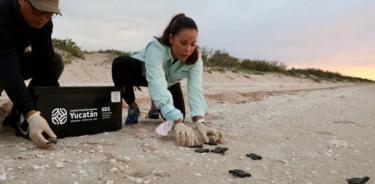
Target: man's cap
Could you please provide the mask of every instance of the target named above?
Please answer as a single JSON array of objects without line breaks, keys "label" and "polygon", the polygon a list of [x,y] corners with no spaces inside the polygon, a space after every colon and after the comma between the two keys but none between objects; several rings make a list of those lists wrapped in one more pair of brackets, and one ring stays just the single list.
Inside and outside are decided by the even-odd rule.
[{"label": "man's cap", "polygon": [[52,12],[61,15],[61,13],[59,7],[59,0],[28,0],[37,10],[45,12]]}]

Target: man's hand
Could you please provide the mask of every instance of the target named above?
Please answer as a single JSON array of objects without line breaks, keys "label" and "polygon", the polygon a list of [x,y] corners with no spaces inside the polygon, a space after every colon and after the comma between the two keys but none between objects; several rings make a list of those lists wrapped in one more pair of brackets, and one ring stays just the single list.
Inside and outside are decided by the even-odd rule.
[{"label": "man's hand", "polygon": [[45,132],[50,138],[54,139],[58,138],[57,137],[50,128],[46,120],[41,116],[39,111],[37,111],[31,115],[27,118],[27,121],[29,125],[29,136],[32,141],[40,147],[43,148],[48,148],[52,146],[53,145],[49,143],[51,142],[45,138],[42,134]]},{"label": "man's hand", "polygon": [[198,131],[202,136],[204,140],[205,143],[208,143],[211,138],[214,142],[220,143],[224,143],[225,141],[224,133],[223,132],[210,127],[208,127],[203,123],[205,123],[204,119],[201,119],[195,122],[195,126]]},{"label": "man's hand", "polygon": [[177,121],[174,128],[176,136],[177,141],[180,145],[185,146],[192,146],[197,145],[199,144],[198,140],[195,135],[192,128],[185,125],[180,121]]}]

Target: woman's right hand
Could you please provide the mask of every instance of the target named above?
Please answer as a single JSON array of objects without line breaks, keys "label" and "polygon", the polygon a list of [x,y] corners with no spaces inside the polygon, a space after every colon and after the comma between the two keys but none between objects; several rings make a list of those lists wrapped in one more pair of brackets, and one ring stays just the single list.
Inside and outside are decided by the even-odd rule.
[{"label": "woman's right hand", "polygon": [[174,129],[176,137],[178,144],[179,144],[183,146],[191,146],[198,145],[199,143],[197,137],[196,137],[192,128],[185,125],[183,123],[181,120],[177,120],[175,123],[175,125]]}]

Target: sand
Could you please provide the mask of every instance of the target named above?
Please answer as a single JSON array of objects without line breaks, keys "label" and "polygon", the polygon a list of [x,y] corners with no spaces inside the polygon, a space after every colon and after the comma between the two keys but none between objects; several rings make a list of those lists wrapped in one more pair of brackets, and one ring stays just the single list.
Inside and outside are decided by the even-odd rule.
[{"label": "sand", "polygon": [[[142,110],[142,116],[138,125],[123,127],[120,131],[60,139],[56,147],[48,150],[39,149],[30,141],[16,136],[11,128],[0,126],[0,183],[103,183],[107,184],[116,183],[254,183],[266,184],[273,183],[337,184],[346,183],[346,178],[367,176],[374,177],[375,169],[375,126],[375,84],[320,82],[274,74],[263,75],[211,72],[207,68],[204,77],[204,88],[209,107],[207,118],[209,125],[224,131],[227,137],[227,143],[221,145],[229,148],[225,155],[210,153],[195,153],[194,149],[182,147],[175,143],[172,131],[169,136],[163,137],[157,135],[154,130],[162,120],[150,120],[145,117],[150,105],[146,87],[136,94]],[[110,69],[113,56],[106,54],[89,54],[85,60],[77,60],[67,66],[60,81],[63,86],[103,86],[112,85]],[[252,174],[251,178],[235,178],[227,172],[232,169],[241,169]],[[0,97],[0,121],[8,113],[7,96]],[[245,156],[249,153],[260,154],[264,159],[255,161]],[[125,104],[123,118],[127,117]],[[216,147],[205,145],[206,148],[213,149]],[[369,184],[373,182],[374,178],[370,178]],[[193,124],[188,120],[188,126]]]}]

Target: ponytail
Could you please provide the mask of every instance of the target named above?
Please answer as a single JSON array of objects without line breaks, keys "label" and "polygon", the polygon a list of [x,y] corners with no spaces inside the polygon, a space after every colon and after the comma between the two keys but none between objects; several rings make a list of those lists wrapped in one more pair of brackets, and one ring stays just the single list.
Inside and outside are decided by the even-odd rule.
[{"label": "ponytail", "polygon": [[[162,36],[157,38],[160,43],[169,47],[171,47],[171,45],[169,41],[170,35],[174,35],[173,36],[177,34],[181,31],[185,29],[194,29],[198,31],[197,25],[196,24],[193,19],[189,18],[191,17],[186,17],[185,14],[181,13],[174,16],[164,31]],[[185,63],[188,64],[194,64],[197,62],[199,54],[198,47],[199,46],[197,46],[191,55],[186,59]]]}]

